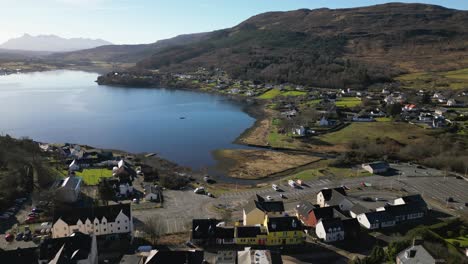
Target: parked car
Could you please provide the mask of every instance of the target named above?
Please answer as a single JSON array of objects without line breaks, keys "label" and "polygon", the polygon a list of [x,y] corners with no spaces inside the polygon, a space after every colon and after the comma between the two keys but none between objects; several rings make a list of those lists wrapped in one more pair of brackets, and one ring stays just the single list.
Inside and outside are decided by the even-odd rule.
[{"label": "parked car", "polygon": [[12,234],[8,233],[6,234],[5,235],[5,240],[8,242],[12,242],[14,239],[15,238]]},{"label": "parked car", "polygon": [[276,191],[280,190],[279,189],[279,188],[276,184],[272,184],[272,188]]},{"label": "parked car", "polygon": [[23,239],[25,241],[30,241],[32,239],[32,235],[31,232],[25,232]]},{"label": "parked car", "polygon": [[454,202],[455,201],[453,197],[448,197],[447,201],[450,202]]},{"label": "parked car", "polygon": [[269,201],[273,200],[274,199],[270,196],[266,196],[266,200]]},{"label": "parked car", "polygon": [[25,234],[21,232],[17,234],[16,237],[16,241],[20,241],[23,240],[24,235]]},{"label": "parked car", "polygon": [[370,197],[363,197],[362,200],[364,201],[371,202],[375,200]]},{"label": "parked car", "polygon": [[45,211],[39,208],[35,207],[36,208],[32,208],[31,212],[38,213],[43,213],[41,212]]},{"label": "parked car", "polygon": [[199,194],[204,194],[205,192],[205,188],[201,186],[201,187],[196,188],[194,191],[194,193]]},{"label": "parked car", "polygon": [[27,223],[32,223],[36,221],[38,219],[36,217],[32,216],[28,216],[25,221]]},{"label": "parked car", "polygon": [[286,197],[284,194],[280,194],[280,198],[285,199]]},{"label": "parked car", "polygon": [[30,217],[39,217],[39,214],[37,213],[32,212],[27,215]]}]

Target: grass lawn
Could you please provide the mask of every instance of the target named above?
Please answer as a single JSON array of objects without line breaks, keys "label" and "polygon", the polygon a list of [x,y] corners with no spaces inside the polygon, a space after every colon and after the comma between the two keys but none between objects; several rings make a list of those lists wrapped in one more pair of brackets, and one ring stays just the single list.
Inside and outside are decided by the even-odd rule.
[{"label": "grass lawn", "polygon": [[88,185],[96,185],[99,183],[99,179],[102,178],[107,178],[112,177],[112,170],[104,169],[85,169],[81,172],[76,172],[76,175],[83,178],[83,181]]},{"label": "grass lawn", "polygon": [[347,107],[349,108],[359,106],[361,103],[361,99],[354,97],[343,97],[338,100],[337,99],[336,103],[335,103],[337,107]]},{"label": "grass lawn", "polygon": [[278,96],[302,96],[307,94],[306,92],[302,91],[285,91],[283,92],[278,89],[271,89],[258,97],[258,98],[263,99],[272,99]]},{"label": "grass lawn", "polygon": [[328,176],[341,178],[350,177],[356,177],[371,176],[371,174],[365,170],[359,169],[358,170],[351,168],[341,168],[330,166],[331,160],[323,160],[313,164],[311,168],[295,174],[287,178],[290,179],[295,179],[308,180],[319,177]]},{"label": "grass lawn", "polygon": [[287,91],[280,94],[283,96],[302,96],[307,94],[306,92],[302,91]]},{"label": "grass lawn", "polygon": [[395,78],[402,83],[404,88],[419,89],[433,89],[437,90],[458,89],[463,89],[468,87],[468,68],[463,69],[444,72],[424,72],[405,74]]},{"label": "grass lawn", "polygon": [[458,242],[460,245],[460,247],[464,248],[468,247],[468,237],[463,237],[462,236],[455,238],[445,239],[447,242],[453,245],[453,242]]},{"label": "grass lawn", "polygon": [[388,137],[403,143],[408,143],[417,138],[429,137],[428,131],[410,124],[405,123],[383,122],[370,122],[368,123],[353,123],[346,127],[336,132],[331,133],[318,137],[324,141],[333,144],[343,144],[353,140],[366,139],[372,139]]},{"label": "grass lawn", "polygon": [[281,93],[281,91],[277,89],[272,89],[268,91],[258,97],[260,99],[272,99],[280,95]]},{"label": "grass lawn", "polygon": [[374,119],[378,122],[391,122],[392,120],[392,118],[388,117],[379,117]]}]

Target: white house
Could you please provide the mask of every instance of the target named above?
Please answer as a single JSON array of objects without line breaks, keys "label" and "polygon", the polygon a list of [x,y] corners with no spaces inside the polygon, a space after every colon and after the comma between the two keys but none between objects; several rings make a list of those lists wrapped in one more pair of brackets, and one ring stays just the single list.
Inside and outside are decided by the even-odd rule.
[{"label": "white house", "polygon": [[343,187],[337,187],[339,188],[329,189],[322,189],[317,195],[317,204],[319,204],[321,208],[322,207],[335,206],[339,206],[340,209],[344,211],[348,211],[354,206],[353,202],[348,199],[345,191]]},{"label": "white house", "polygon": [[59,182],[59,186],[56,190],[56,194],[55,198],[61,202],[70,203],[76,202],[78,200],[81,190],[82,179],[80,177],[74,176],[69,176]]},{"label": "white house", "polygon": [[357,216],[357,219],[361,226],[365,227],[366,229],[370,229],[370,230],[383,228],[390,227],[394,226],[396,223],[395,218],[391,215],[385,211],[377,211],[375,212],[370,212],[361,214]]},{"label": "white house", "polygon": [[80,166],[78,164],[76,160],[73,160],[69,166],[69,171],[78,171],[80,170]]},{"label": "white house", "polygon": [[60,210],[56,210],[53,221],[52,232],[52,237],[57,238],[70,236],[73,232],[80,232],[84,234],[106,235],[132,233],[133,231],[133,221],[131,213],[131,204],[116,204],[118,205],[113,205],[90,208],[72,208]]},{"label": "white house", "polygon": [[335,219],[320,219],[317,224],[316,227],[315,231],[317,236],[325,242],[332,242],[339,241],[344,239],[345,233],[343,225],[341,219],[337,218],[333,218]]},{"label": "white house", "polygon": [[304,126],[301,126],[298,128],[293,129],[293,134],[296,135],[301,136],[305,136],[306,134],[306,130]]},{"label": "white house", "polygon": [[145,193],[144,199],[147,201],[161,202],[162,200],[162,193],[161,189],[153,185],[146,185],[144,189],[145,190],[144,195]]},{"label": "white house", "polygon": [[319,125],[322,126],[329,126],[329,122],[325,117],[324,115],[319,122]]},{"label": "white house", "polygon": [[362,168],[367,171],[373,174],[384,173],[388,171],[389,169],[390,168],[388,163],[386,162],[378,161],[380,162],[366,163],[362,164]]}]

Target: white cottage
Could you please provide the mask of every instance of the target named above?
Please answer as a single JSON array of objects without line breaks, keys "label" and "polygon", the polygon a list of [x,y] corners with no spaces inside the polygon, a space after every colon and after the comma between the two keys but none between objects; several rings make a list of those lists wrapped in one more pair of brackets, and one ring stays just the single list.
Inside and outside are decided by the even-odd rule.
[{"label": "white cottage", "polygon": [[317,236],[325,242],[333,242],[343,240],[345,235],[345,231],[341,219],[337,218],[333,218],[335,219],[321,219],[319,220],[315,230]]}]

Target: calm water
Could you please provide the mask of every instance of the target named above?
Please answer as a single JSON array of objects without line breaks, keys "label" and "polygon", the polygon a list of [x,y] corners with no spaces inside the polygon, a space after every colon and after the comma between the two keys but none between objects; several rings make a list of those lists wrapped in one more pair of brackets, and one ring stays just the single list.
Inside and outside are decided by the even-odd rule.
[{"label": "calm water", "polygon": [[86,144],[96,147],[118,149],[134,152],[155,152],[172,161],[194,168],[215,164],[210,151],[221,148],[238,148],[232,141],[254,123],[254,119],[241,110],[243,105],[220,96],[179,90],[157,89],[134,89],[99,86],[94,82],[98,74],[74,71],[53,71],[51,72],[35,73],[5,76],[0,76],[0,132],[17,137],[26,136],[38,141],[62,143],[66,142]]}]

